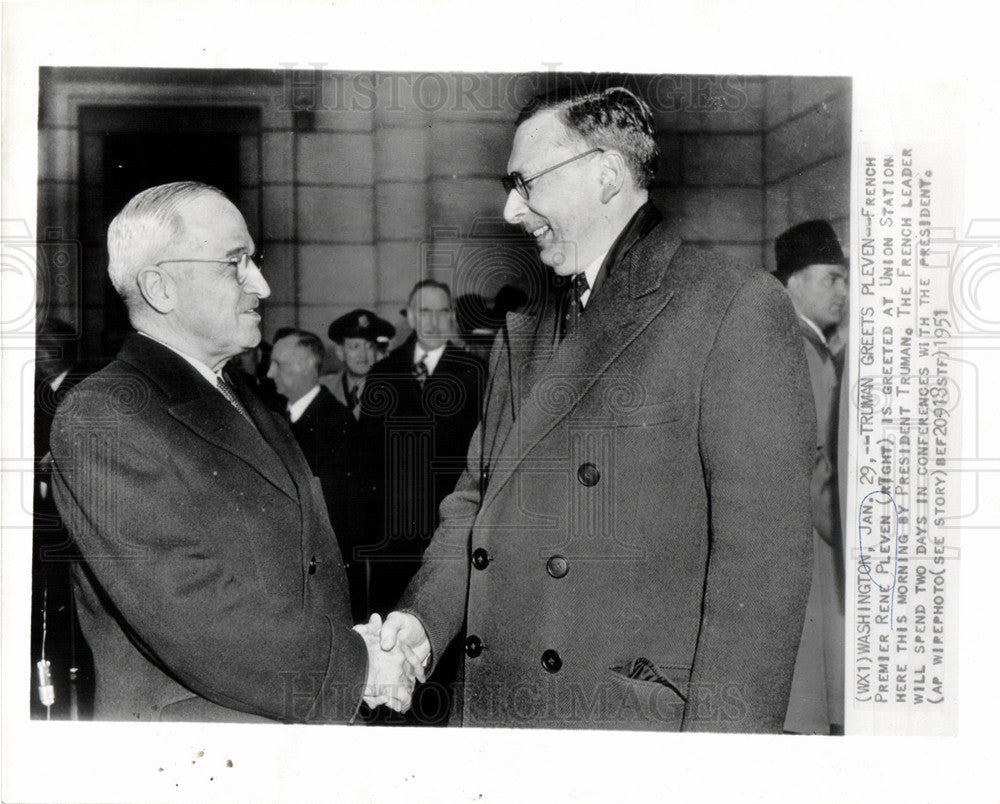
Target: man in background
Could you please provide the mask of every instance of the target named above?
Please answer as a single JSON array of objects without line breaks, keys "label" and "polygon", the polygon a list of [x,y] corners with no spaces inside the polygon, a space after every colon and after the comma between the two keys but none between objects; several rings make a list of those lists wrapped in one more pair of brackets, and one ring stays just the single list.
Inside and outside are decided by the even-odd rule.
[{"label": "man in background", "polygon": [[328,388],[336,399],[349,410],[356,421],[360,418],[362,394],[366,377],[371,367],[385,355],[384,351],[395,334],[395,327],[369,310],[357,309],[331,322],[328,331],[328,335],[333,344],[334,355],[343,366],[340,371],[320,377],[320,382]]},{"label": "man in background", "polygon": [[359,448],[356,422],[351,413],[320,380],[319,372],[326,354],[321,339],[313,333],[292,328],[274,343],[268,375],[274,382],[278,393],[287,401],[285,413],[289,420],[292,432],[303,452],[314,475],[320,480],[330,520],[340,546],[349,582],[353,615],[356,621],[368,620],[369,612],[367,601],[367,561],[358,554],[367,537],[367,512],[372,492],[362,465],[365,459]]},{"label": "man in background", "polygon": [[842,370],[842,349],[835,351],[828,340],[837,332],[848,306],[848,266],[836,234],[826,220],[813,220],[795,225],[775,239],[776,276],[784,285],[797,314],[813,392],[817,421],[811,491],[814,558],[813,577],[785,727],[787,731],[805,734],[843,734],[844,714],[844,561],[837,472],[840,386]]},{"label": "man in background", "polygon": [[74,573],[80,622],[95,659],[95,718],[112,720],[279,721],[352,722],[362,701],[405,709],[410,701],[403,655],[380,651],[372,626],[353,628],[347,579],[319,488],[285,421],[269,410],[226,365],[229,359],[260,342],[260,303],[271,291],[253,258],[255,246],[240,212],[218,189],[192,181],[151,187],[135,196],[113,220],[108,232],[109,276],[126,305],[134,329],[113,364],[77,385],[58,408],[50,438],[56,503],[81,556]]},{"label": "man in background", "polygon": [[33,506],[32,618],[31,637],[32,676],[37,680],[31,698],[31,716],[75,720],[89,715],[92,696],[92,675],[89,650],[80,635],[71,583],[71,564],[76,555],[53,500],[50,462],[45,459],[49,451],[49,438],[55,412],[70,390],[89,373],[69,358],[78,334],[73,327],[60,319],[49,318],[40,325],[36,337],[34,388],[34,452],[35,468]]}]

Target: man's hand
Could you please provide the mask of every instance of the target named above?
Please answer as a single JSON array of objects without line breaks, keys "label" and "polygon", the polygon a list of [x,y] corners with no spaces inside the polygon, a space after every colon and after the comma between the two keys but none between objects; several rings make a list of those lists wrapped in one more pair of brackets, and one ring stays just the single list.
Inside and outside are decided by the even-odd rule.
[{"label": "man's hand", "polygon": [[368,671],[363,699],[372,709],[384,703],[401,714],[410,709],[412,694],[416,679],[423,680],[422,667],[418,675],[414,670],[412,662],[401,648],[384,650],[380,645],[381,616],[373,614],[368,624],[359,624],[353,627],[365,640],[368,651]]},{"label": "man's hand", "polygon": [[430,661],[431,645],[422,625],[416,617],[408,613],[394,611],[389,614],[381,628],[380,642],[383,651],[391,651],[399,646],[406,657],[415,675],[420,681],[424,681],[424,672]]}]

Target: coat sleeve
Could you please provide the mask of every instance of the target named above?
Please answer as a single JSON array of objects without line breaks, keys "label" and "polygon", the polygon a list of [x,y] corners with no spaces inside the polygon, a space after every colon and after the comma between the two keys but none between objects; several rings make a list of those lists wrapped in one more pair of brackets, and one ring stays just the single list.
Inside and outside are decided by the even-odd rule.
[{"label": "coat sleeve", "polygon": [[[51,440],[57,504],[84,560],[85,573],[110,614],[132,644],[156,667],[201,697],[228,708],[285,721],[347,722],[356,715],[367,672],[367,650],[346,613],[309,604],[295,565],[301,553],[299,516],[284,529],[257,521],[248,508],[241,512],[230,499],[217,499],[218,510],[207,510],[205,486],[215,481],[173,457],[179,446],[144,416],[126,416],[109,428],[94,427],[95,413],[108,401],[98,388],[79,393],[55,421]],[[288,555],[284,578],[276,578],[253,554],[257,544],[269,555]],[[247,487],[247,497],[262,490]]]},{"label": "coat sleeve", "polygon": [[[691,679],[691,690],[683,728],[687,730],[781,732],[802,626],[811,573],[811,523],[809,490],[816,426],[808,371],[792,308],[781,286],[771,277],[762,273],[747,279],[735,296],[720,325],[707,362],[700,395],[699,445],[710,502],[710,541],[701,621]],[[699,703],[710,704],[724,701],[722,723],[698,716]]]}]

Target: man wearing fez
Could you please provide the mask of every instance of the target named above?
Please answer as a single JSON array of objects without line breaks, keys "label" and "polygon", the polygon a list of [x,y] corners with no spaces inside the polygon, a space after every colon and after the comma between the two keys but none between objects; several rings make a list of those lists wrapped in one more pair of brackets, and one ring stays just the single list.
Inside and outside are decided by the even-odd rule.
[{"label": "man wearing fez", "polygon": [[535,239],[542,260],[564,283],[536,316],[509,314],[493,350],[483,422],[471,441],[466,471],[440,509],[441,523],[399,607],[381,628],[383,649],[405,641],[421,656],[434,659],[465,623],[464,700],[454,711],[464,725],[781,732],[810,580],[809,474],[815,423],[794,313],[778,282],[768,275],[690,246],[674,237],[647,196],[659,158],[652,114],[644,102],[622,87],[584,94],[557,91],[535,98],[520,114],[508,163],[504,217]]},{"label": "man wearing fez", "polygon": [[824,219],[800,223],[780,235],[775,241],[776,276],[784,285],[798,316],[814,398],[817,421],[811,491],[814,540],[814,570],[785,729],[798,733],[843,733],[844,713],[844,562],[837,473],[838,417],[842,363],[840,353],[834,353],[827,339],[835,333],[846,312],[848,297],[848,265],[833,228]]},{"label": "man wearing fez", "polygon": [[235,386],[225,370],[227,360],[260,341],[260,304],[271,292],[253,256],[255,247],[240,211],[216,188],[192,181],[151,187],[135,196],[110,224],[108,240],[110,279],[127,306],[134,331],[112,364],[75,387],[58,409],[51,436],[55,500],[82,557],[74,572],[80,624],[94,655],[96,719],[221,721],[252,720],[351,722],[362,701],[408,707],[406,658],[379,650],[375,623],[353,629],[347,580],[319,487],[284,421],[265,407],[237,376]]}]

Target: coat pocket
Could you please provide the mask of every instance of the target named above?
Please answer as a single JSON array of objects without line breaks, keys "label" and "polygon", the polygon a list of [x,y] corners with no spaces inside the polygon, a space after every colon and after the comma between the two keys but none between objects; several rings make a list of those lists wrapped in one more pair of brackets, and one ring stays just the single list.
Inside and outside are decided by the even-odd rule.
[{"label": "coat pocket", "polygon": [[693,409],[693,404],[679,399],[672,399],[642,406],[620,417],[616,423],[616,427],[647,427],[674,422],[682,420],[689,411]]},{"label": "coat pocket", "polygon": [[628,728],[679,731],[684,718],[691,670],[690,666],[660,665],[644,657],[638,657],[628,664],[609,668],[613,684],[619,699],[618,707]]},{"label": "coat pocket", "polygon": [[615,673],[631,681],[648,682],[660,685],[672,691],[677,697],[686,702],[691,668],[686,666],[672,665],[661,666],[644,657],[638,657],[629,664],[624,666],[617,666],[609,668]]}]

